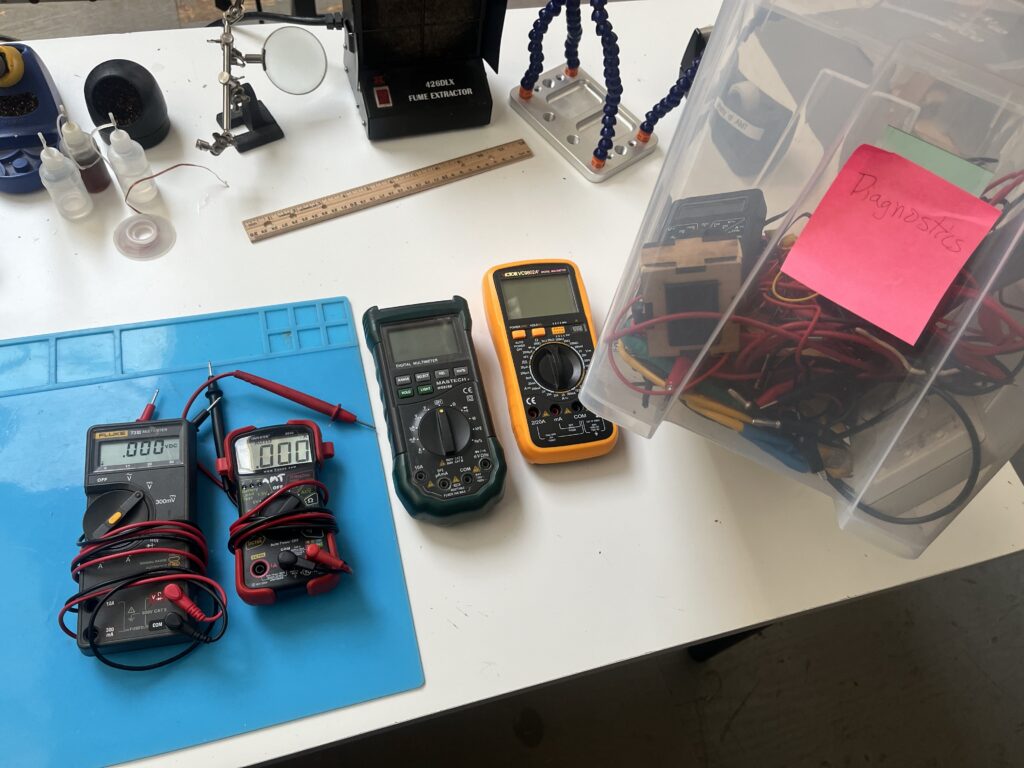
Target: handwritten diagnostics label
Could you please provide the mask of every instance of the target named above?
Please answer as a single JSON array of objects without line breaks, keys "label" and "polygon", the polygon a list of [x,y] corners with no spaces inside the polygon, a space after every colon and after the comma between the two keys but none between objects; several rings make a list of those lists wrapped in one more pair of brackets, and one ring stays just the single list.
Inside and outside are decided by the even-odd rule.
[{"label": "handwritten diagnostics label", "polygon": [[996,208],[904,158],[869,145],[862,145],[851,155],[814,212],[783,265],[782,271],[820,294],[910,344],[916,343],[950,284],[1001,214]]}]

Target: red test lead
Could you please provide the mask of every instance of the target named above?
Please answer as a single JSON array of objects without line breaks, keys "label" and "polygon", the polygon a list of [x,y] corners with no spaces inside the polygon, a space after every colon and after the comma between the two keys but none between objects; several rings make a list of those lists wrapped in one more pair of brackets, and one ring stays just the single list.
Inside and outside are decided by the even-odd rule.
[{"label": "red test lead", "polygon": [[316,544],[308,544],[305,549],[305,554],[307,559],[324,567],[332,571],[340,571],[346,573],[353,573],[349,565],[339,558],[335,557]]},{"label": "red test lead", "polygon": [[162,591],[164,597],[194,620],[205,623],[211,620],[203,611],[185,592],[179,584],[173,582],[166,585]]},{"label": "red test lead", "polygon": [[323,400],[270,380],[242,371],[234,371],[234,377],[290,400],[329,417],[332,422],[336,420],[348,423],[355,423],[371,430],[376,431],[373,426],[358,419],[356,415],[346,410],[339,405],[331,404]]},{"label": "red test lead", "polygon": [[182,418],[186,418],[197,397],[212,384],[222,379],[232,377],[248,383],[327,416],[330,420],[359,425],[376,432],[374,425],[360,420],[356,415],[338,405],[329,403],[318,398],[265,378],[240,370],[211,375],[189,398],[183,411]]},{"label": "red test lead", "polygon": [[153,418],[155,411],[155,403],[159,394],[160,390],[156,389],[149,403],[145,406],[143,411],[136,421],[140,423],[149,421]]}]

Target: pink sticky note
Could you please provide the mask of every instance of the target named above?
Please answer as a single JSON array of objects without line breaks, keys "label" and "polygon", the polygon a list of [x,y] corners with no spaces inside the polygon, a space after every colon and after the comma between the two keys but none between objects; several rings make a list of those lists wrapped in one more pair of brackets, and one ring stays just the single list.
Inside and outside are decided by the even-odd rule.
[{"label": "pink sticky note", "polygon": [[916,343],[950,284],[1000,215],[999,210],[899,155],[864,144],[851,155],[808,222],[783,265],[781,271],[843,307],[910,344]]}]

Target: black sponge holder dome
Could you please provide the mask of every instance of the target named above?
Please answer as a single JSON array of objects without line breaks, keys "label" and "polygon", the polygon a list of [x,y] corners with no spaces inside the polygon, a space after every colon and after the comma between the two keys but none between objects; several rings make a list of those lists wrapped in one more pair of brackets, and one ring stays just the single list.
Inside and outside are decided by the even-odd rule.
[{"label": "black sponge holder dome", "polygon": [[[109,123],[108,114],[113,114],[119,128],[123,129],[144,148],[148,149],[160,143],[169,133],[170,125],[165,98],[152,74],[145,68],[135,62],[121,59],[114,59],[99,64],[89,73],[84,86],[85,102],[94,125]],[[100,132],[108,144],[111,129],[105,129]]]}]

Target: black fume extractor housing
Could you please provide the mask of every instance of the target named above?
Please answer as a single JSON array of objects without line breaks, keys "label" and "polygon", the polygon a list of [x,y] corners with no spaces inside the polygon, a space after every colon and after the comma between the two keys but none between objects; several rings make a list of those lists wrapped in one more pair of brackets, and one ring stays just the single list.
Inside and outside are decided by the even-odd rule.
[{"label": "black fume extractor housing", "polygon": [[345,63],[369,139],[376,140],[487,125],[491,120],[492,100],[483,65],[485,60],[496,72],[507,0],[347,0],[344,9],[346,36]]}]

